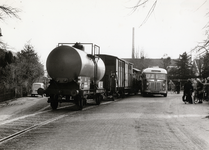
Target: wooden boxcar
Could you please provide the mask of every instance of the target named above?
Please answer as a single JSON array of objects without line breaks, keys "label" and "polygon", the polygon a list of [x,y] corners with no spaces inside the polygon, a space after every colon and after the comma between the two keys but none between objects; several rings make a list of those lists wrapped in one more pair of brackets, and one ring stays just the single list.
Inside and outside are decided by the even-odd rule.
[{"label": "wooden boxcar", "polygon": [[106,71],[105,69],[105,74],[101,81],[103,81],[103,85],[105,90],[106,90],[106,96],[110,96],[114,97],[115,96],[119,96],[123,97],[126,93],[131,93],[133,89],[133,64],[129,62],[114,56],[110,55],[101,54],[99,55],[98,55],[103,61],[105,65]]}]

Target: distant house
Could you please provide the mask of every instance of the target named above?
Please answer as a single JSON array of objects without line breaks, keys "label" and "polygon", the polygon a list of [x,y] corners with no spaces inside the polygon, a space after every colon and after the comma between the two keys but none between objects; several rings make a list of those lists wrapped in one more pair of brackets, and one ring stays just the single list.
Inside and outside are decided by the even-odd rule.
[{"label": "distant house", "polygon": [[[157,66],[161,68],[164,68],[163,59],[154,59],[150,58],[140,59],[124,58],[121,59],[123,59],[130,62],[134,64],[134,68],[136,68],[140,70],[142,70],[149,67]],[[169,68],[165,68],[168,69],[174,67],[176,67],[175,60],[173,59],[171,59],[171,64],[167,67]]]}]

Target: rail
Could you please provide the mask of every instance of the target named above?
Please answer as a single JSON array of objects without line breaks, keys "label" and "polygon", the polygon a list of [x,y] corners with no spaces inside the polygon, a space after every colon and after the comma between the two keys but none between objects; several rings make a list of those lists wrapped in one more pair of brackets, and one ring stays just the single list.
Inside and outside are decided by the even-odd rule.
[{"label": "rail", "polygon": [[[11,140],[16,138],[28,132],[41,127],[48,124],[63,118],[80,112],[76,111],[69,112],[68,108],[73,106],[75,106],[71,104],[66,106],[60,107],[59,106],[58,111],[61,110],[60,113],[52,113],[55,111],[51,110],[41,110],[38,112],[31,114],[23,116],[16,118],[3,121],[0,124],[0,145]],[[106,102],[101,102],[103,103],[99,106],[100,105],[91,105],[83,109],[83,111],[84,111],[95,108],[96,107],[100,107],[101,105],[105,105],[113,102],[114,101],[110,101]],[[66,108],[67,108],[67,112],[62,110]]]}]

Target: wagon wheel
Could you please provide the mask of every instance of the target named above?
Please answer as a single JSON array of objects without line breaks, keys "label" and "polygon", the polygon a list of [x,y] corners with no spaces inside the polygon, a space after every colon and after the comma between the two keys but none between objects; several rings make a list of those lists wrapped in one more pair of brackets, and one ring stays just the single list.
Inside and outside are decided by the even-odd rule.
[{"label": "wagon wheel", "polygon": [[82,110],[84,106],[84,98],[83,98],[79,95],[78,94],[75,98],[75,103],[78,107],[79,110]]},{"label": "wagon wheel", "polygon": [[114,96],[112,96],[111,99],[113,102],[115,100]]},{"label": "wagon wheel", "polygon": [[144,92],[141,93],[143,97],[146,97],[148,95]]},{"label": "wagon wheel", "polygon": [[101,94],[97,94],[95,99],[96,103],[96,105],[100,105],[100,104],[102,100],[103,99]]},{"label": "wagon wheel", "polygon": [[120,91],[119,91],[121,99],[122,98],[126,97],[125,96],[125,94],[123,90],[122,90]]},{"label": "wagon wheel", "polygon": [[55,96],[50,96],[51,101],[50,104],[52,109],[55,110],[57,109],[58,105],[58,95],[53,95]]},{"label": "wagon wheel", "polygon": [[83,98],[83,103],[85,107],[87,104],[87,99]]}]

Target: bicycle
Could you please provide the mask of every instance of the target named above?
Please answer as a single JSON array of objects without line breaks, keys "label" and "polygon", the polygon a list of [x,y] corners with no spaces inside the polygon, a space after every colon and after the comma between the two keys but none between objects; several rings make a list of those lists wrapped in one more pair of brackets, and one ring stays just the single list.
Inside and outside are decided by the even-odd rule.
[{"label": "bicycle", "polygon": [[195,90],[194,92],[193,99],[193,103],[195,104],[199,103],[202,103],[203,99],[203,93],[204,92],[200,91]]},{"label": "bicycle", "polygon": [[186,104],[187,102],[191,104],[193,104],[193,102],[192,93],[184,93],[184,95],[182,97],[183,102]]}]

